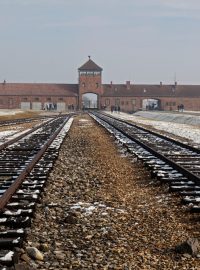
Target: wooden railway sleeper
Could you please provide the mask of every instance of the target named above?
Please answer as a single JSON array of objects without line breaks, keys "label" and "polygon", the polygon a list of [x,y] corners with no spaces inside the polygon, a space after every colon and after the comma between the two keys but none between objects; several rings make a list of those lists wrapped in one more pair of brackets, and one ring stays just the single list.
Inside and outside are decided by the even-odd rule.
[{"label": "wooden railway sleeper", "polygon": [[27,216],[12,217],[12,216],[10,217],[6,217],[0,218],[0,225],[9,226],[11,228],[23,228],[30,227],[31,223],[31,218]]},{"label": "wooden railway sleeper", "polygon": [[15,209],[34,209],[36,205],[36,202],[32,202],[24,200],[22,200],[18,202],[12,202],[12,201],[6,205],[6,209],[12,210]]}]

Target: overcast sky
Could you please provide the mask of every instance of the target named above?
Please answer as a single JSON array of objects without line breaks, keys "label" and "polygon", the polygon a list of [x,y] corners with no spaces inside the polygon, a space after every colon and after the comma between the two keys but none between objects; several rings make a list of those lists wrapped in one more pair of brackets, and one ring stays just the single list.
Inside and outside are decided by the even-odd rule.
[{"label": "overcast sky", "polygon": [[78,76],[77,68],[86,62],[89,56],[99,65],[103,68],[103,82],[123,83],[127,80],[137,83],[172,83],[176,77],[179,84],[200,84],[200,0],[77,0],[0,0],[0,82],[5,79],[9,82],[44,82],[67,83],[77,83]]}]

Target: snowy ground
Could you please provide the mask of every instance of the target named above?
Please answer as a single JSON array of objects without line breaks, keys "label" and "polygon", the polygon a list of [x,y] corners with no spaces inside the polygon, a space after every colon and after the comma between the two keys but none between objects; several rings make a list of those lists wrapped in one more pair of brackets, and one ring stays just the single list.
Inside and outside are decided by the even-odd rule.
[{"label": "snowy ground", "polygon": [[6,142],[19,136],[27,132],[30,129],[28,129],[21,131],[16,126],[15,129],[11,130],[4,131],[0,131],[0,145],[1,145]]},{"label": "snowy ground", "polygon": [[[136,123],[151,126],[159,130],[166,131],[173,134],[178,136],[183,137],[183,141],[184,143],[184,138],[188,139],[195,143],[196,144],[200,144],[200,128],[198,125],[194,126],[195,120],[197,123],[198,118],[200,118],[199,116],[191,115],[190,114],[191,120],[193,117],[193,124],[182,124],[185,122],[187,123],[187,119],[188,115],[185,115],[185,121],[183,116],[182,119],[183,123],[176,123],[177,120],[178,122],[178,117],[176,120],[176,114],[174,115],[171,113],[167,114],[157,112],[156,114],[152,115],[151,111],[150,113],[146,112],[140,116],[136,114],[133,115],[124,113],[115,113],[105,112],[117,117],[118,117],[125,120],[130,120]],[[145,116],[151,118],[154,116],[154,120],[146,118],[145,117]],[[164,115],[164,120],[161,120],[163,115]],[[196,120],[194,119],[197,118]],[[170,122],[173,121],[175,122]]]},{"label": "snowy ground", "polygon": [[159,112],[153,111],[155,112],[149,111],[139,111],[134,114],[135,116],[139,116],[143,118],[147,118],[149,119],[163,121],[179,123],[193,125],[199,125],[200,127],[200,116],[199,114],[200,112],[186,112],[182,113],[178,112]]},{"label": "snowy ground", "polygon": [[24,111],[23,110],[19,110],[19,109],[14,110],[0,109],[0,116],[9,115],[14,115],[18,113],[23,113]]}]

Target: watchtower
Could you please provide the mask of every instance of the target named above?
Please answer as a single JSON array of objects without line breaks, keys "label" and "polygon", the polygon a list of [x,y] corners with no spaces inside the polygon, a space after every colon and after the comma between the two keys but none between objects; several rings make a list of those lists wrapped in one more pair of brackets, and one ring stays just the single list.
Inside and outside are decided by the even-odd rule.
[{"label": "watchtower", "polygon": [[[88,99],[88,104],[92,104],[90,103],[89,99],[93,96],[96,96],[96,101],[90,101],[93,102],[94,102],[95,106],[91,108],[95,108],[99,109],[100,107],[100,97],[102,93],[102,70],[104,70],[100,67],[90,59],[89,55],[89,60],[78,69],[79,75],[79,109],[83,109],[84,107],[88,107],[90,108],[90,105],[85,106],[84,100]],[[84,99],[84,95],[85,97],[87,99]]]}]

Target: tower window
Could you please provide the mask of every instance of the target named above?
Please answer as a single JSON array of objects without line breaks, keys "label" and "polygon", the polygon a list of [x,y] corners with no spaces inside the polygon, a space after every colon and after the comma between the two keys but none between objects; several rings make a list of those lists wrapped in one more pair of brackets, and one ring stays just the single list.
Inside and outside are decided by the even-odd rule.
[{"label": "tower window", "polygon": [[83,81],[82,86],[83,87],[85,87],[85,83]]},{"label": "tower window", "polygon": [[98,71],[94,72],[94,75],[100,75],[102,73],[100,72],[96,72]]},{"label": "tower window", "polygon": [[100,87],[99,86],[98,82],[97,84],[96,82],[96,88]]}]

